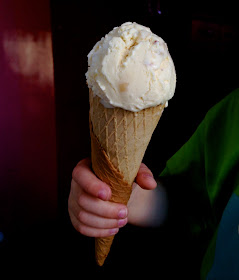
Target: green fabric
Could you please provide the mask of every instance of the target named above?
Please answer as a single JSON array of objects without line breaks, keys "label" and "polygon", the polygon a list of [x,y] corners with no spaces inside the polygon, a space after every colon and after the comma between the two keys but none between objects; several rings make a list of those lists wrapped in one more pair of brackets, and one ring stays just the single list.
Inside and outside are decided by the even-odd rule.
[{"label": "green fabric", "polygon": [[[237,89],[212,108],[207,114],[204,119],[188,142],[168,161],[165,168],[160,176],[163,182],[165,182],[169,193],[169,201],[175,192],[177,197],[173,200],[180,209],[180,205],[177,201],[178,196],[185,200],[180,204],[186,203],[187,207],[184,207],[182,224],[194,239],[202,242],[201,246],[203,254],[208,246],[208,250],[205,257],[212,261],[203,261],[203,278],[204,280],[212,264],[213,252],[215,249],[216,232],[224,210],[233,192],[239,195],[239,100],[239,90]],[[208,240],[209,236],[212,240],[211,244]],[[180,194],[178,189],[180,185]],[[174,216],[172,212],[169,215]]]},{"label": "green fabric", "polygon": [[215,250],[216,246],[217,234],[218,231],[216,231],[211,241],[209,246],[208,247],[207,251],[203,259],[201,271],[201,279],[206,279],[207,276],[213,264],[214,260]]}]

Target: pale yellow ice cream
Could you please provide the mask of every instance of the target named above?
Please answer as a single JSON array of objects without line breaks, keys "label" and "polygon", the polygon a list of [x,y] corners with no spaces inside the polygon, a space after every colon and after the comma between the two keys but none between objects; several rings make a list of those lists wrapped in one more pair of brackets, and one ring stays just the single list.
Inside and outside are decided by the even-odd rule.
[{"label": "pale yellow ice cream", "polygon": [[136,23],[127,22],[114,29],[97,43],[88,55],[88,69],[86,76],[88,85],[96,95],[100,97],[103,105],[108,108],[117,107],[136,112],[146,108],[166,103],[174,94],[176,83],[176,76],[174,64],[170,55],[166,44],[163,39],[152,33],[150,29]]}]

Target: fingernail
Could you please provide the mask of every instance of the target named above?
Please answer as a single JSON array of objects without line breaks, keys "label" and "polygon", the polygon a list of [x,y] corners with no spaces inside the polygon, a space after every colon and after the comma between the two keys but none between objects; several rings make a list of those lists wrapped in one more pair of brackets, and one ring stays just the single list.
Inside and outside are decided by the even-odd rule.
[{"label": "fingernail", "polygon": [[116,234],[119,230],[118,228],[113,228],[115,229],[110,229],[109,232],[110,235],[112,235]]},{"label": "fingernail", "polygon": [[99,198],[103,200],[107,200],[108,196],[108,193],[104,190],[100,190],[98,194],[98,198]]},{"label": "fingernail", "polygon": [[118,221],[118,226],[121,227],[122,227],[127,224],[127,218],[123,219],[122,219]]},{"label": "fingernail", "polygon": [[142,176],[151,180],[151,179],[154,180],[154,179],[153,175],[152,175],[148,173],[142,173]]},{"label": "fingernail", "polygon": [[154,175],[152,175],[148,173],[143,173],[142,176],[147,179],[147,180],[153,184],[156,184],[156,182],[153,176]]},{"label": "fingernail", "polygon": [[125,209],[121,209],[118,214],[118,217],[122,219],[122,218],[126,218],[127,216],[127,208],[123,208]]}]

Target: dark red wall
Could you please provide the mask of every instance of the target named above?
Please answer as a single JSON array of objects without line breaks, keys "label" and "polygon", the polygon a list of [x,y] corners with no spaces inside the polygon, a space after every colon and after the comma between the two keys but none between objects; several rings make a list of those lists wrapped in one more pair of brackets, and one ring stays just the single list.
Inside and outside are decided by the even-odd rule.
[{"label": "dark red wall", "polygon": [[8,233],[37,223],[41,221],[55,217],[57,205],[56,152],[55,111],[51,28],[49,0],[38,1],[24,0],[1,0],[0,5],[0,133],[0,231],[7,237]]}]

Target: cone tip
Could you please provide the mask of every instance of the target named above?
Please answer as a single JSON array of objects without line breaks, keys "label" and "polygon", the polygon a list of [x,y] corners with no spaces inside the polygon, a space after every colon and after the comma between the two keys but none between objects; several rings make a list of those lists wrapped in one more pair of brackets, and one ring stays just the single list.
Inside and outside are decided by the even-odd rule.
[{"label": "cone tip", "polygon": [[105,261],[105,258],[97,258],[97,255],[96,257],[96,262],[98,266],[102,267]]}]

